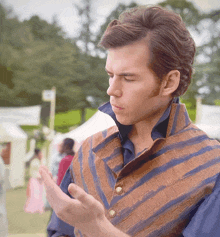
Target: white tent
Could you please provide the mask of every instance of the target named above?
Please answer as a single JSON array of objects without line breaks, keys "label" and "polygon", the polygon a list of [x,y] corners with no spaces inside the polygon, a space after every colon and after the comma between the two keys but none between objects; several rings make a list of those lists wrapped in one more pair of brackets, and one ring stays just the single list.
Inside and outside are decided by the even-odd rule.
[{"label": "white tent", "polygon": [[202,104],[201,98],[199,98],[197,99],[196,118],[196,126],[197,126],[202,130],[207,133],[208,136],[220,140],[220,106],[214,105],[208,105]]},{"label": "white tent", "polygon": [[219,139],[220,141],[220,127],[219,125],[203,124],[196,124],[196,126],[202,130],[210,137],[215,139]]},{"label": "white tent", "polygon": [[8,122],[13,123],[20,125],[38,125],[40,124],[40,120],[41,106],[39,105],[34,105],[36,106],[18,107],[0,107],[0,123],[4,122]]},{"label": "white tent", "polygon": [[11,147],[10,164],[6,166],[6,171],[8,178],[9,185],[13,188],[17,187],[22,186],[24,185],[25,171],[25,161],[26,149],[27,139],[28,137],[26,133],[17,125],[13,123],[5,122],[4,123],[0,123],[0,143],[9,142],[11,142]]},{"label": "white tent", "polygon": [[[73,130],[67,133],[63,134],[57,134],[54,138],[50,145],[49,158],[49,167],[51,163],[50,157],[54,155],[53,154],[57,152],[57,146],[59,142],[68,137],[73,139],[79,144],[88,137],[100,131],[102,131],[110,127],[115,125],[115,123],[113,119],[108,115],[100,111],[97,111],[90,119],[80,126]],[[77,147],[77,143],[76,146],[74,147]]]}]

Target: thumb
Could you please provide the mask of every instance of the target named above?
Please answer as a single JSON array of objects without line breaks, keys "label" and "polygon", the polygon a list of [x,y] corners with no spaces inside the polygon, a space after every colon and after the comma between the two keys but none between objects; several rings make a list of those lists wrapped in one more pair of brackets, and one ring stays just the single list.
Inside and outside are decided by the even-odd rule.
[{"label": "thumb", "polygon": [[87,205],[89,201],[89,197],[90,195],[88,194],[81,188],[75,184],[73,183],[72,183],[68,186],[68,190],[72,197],[73,197],[81,202],[82,204]]},{"label": "thumb", "polygon": [[75,189],[75,184],[71,183],[70,183],[68,187],[68,190],[71,196],[74,197]]}]

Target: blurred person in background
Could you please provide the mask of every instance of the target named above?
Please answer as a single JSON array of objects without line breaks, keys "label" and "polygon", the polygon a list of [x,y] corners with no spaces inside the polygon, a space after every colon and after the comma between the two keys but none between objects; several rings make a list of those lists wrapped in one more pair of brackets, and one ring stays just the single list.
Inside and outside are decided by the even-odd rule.
[{"label": "blurred person in background", "polygon": [[60,162],[65,156],[63,149],[63,141],[62,141],[58,143],[57,147],[57,151],[52,155],[51,160],[51,171],[53,178],[55,181],[56,182],[57,182],[57,178],[59,166]]},{"label": "blurred person in background", "polygon": [[11,144],[10,142],[6,142],[8,143],[4,144],[1,152],[1,156],[3,160],[5,165],[10,165],[10,160],[11,148]]},{"label": "blurred person in background", "polygon": [[11,187],[9,176],[10,176],[10,165],[11,149],[11,142],[8,142],[3,144],[1,152],[1,156],[3,160],[5,167],[5,185],[6,189],[10,189]]},{"label": "blurred person in background", "polygon": [[59,165],[57,179],[57,184],[60,185],[63,178],[74,157],[75,153],[73,149],[74,147],[75,141],[73,139],[69,138],[65,138],[62,143],[62,148],[61,150],[65,156],[60,162]]},{"label": "blurred person in background", "polygon": [[41,150],[36,148],[34,158],[31,160],[30,165],[29,174],[30,178],[28,183],[26,195],[27,195],[26,205],[25,203],[24,211],[28,213],[43,213],[44,211],[43,192],[44,188],[42,180],[39,172],[39,168],[43,163],[43,156]]},{"label": "blurred person in background", "polygon": [[[63,141],[62,141],[58,143],[56,149],[55,148],[55,153],[52,155],[51,160],[50,170],[52,174],[52,176],[55,182],[57,182],[57,178],[59,166],[60,160],[61,162],[62,158],[64,158],[65,155],[63,151],[63,146],[62,148]],[[44,207],[45,211],[49,210],[53,210],[52,209],[47,199],[46,200],[46,195],[44,195]]]},{"label": "blurred person in background", "polygon": [[0,155],[0,236],[3,237],[7,237],[8,235],[8,223],[7,219],[6,202],[6,196],[5,179],[5,166],[2,158]]}]

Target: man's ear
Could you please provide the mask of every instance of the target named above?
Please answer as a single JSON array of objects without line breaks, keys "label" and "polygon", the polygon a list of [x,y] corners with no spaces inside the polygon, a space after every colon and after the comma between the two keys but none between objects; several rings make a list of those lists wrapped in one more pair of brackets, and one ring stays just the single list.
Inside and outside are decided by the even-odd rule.
[{"label": "man's ear", "polygon": [[167,96],[172,95],[173,92],[178,88],[180,81],[180,72],[177,70],[171,70],[163,79],[161,87],[161,95]]}]

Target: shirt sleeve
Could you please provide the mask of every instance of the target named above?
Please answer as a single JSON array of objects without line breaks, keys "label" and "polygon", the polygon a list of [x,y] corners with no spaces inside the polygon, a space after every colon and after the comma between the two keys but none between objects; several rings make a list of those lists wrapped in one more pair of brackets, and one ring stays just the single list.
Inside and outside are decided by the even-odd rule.
[{"label": "shirt sleeve", "polygon": [[[70,237],[75,237],[74,232],[74,227],[66,223],[61,220],[56,216],[55,212],[53,212],[52,216],[47,228],[48,236],[49,237],[53,237],[64,236],[66,235]],[[70,168],[69,167],[64,177],[60,186],[61,190],[65,193],[72,198],[69,192],[68,191],[68,187],[70,183],[74,183],[73,182],[70,172]]]},{"label": "shirt sleeve", "polygon": [[188,225],[183,232],[183,236],[186,237],[219,237],[220,235],[220,175],[219,175],[216,181],[216,183],[212,193],[208,196],[207,197],[203,203],[199,206],[198,210]]}]

